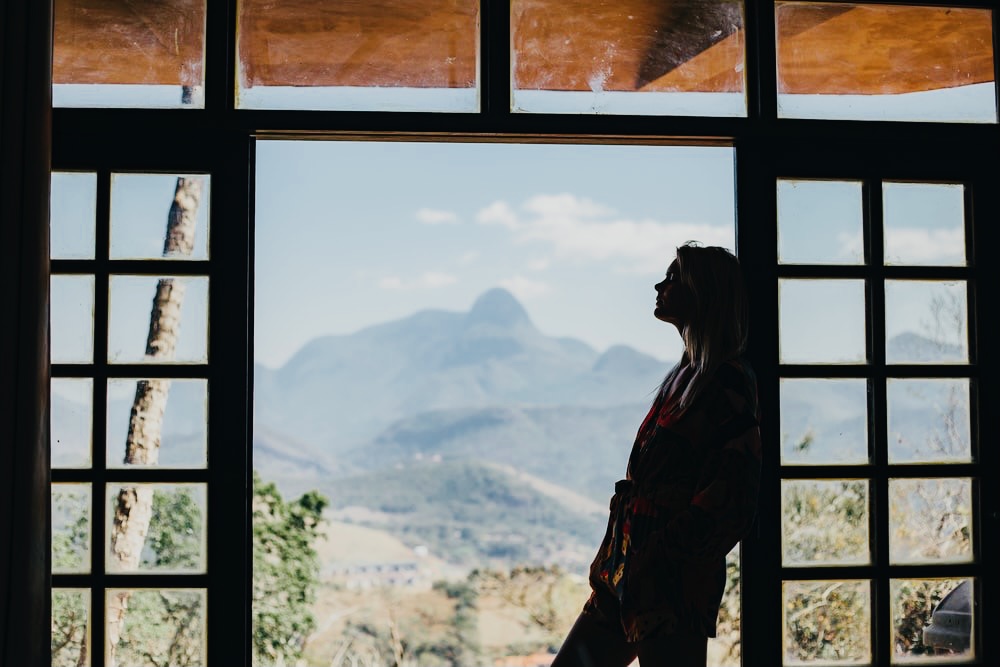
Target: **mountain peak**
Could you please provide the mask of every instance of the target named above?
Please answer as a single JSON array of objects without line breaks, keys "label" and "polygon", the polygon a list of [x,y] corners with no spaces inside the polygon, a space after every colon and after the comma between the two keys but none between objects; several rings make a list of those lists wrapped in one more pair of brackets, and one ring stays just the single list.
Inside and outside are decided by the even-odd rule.
[{"label": "mountain peak", "polygon": [[507,289],[497,287],[488,290],[478,297],[472,306],[467,316],[467,321],[471,324],[487,324],[507,327],[531,325],[530,319],[524,308]]}]

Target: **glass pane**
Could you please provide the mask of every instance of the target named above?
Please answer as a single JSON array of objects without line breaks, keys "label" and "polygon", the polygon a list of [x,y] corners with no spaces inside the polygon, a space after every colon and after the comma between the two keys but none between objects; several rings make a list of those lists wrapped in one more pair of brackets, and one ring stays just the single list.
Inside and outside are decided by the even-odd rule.
[{"label": "glass pane", "polygon": [[683,0],[666,5],[655,0],[638,0],[626,3],[596,0],[568,5],[557,0],[512,0],[511,11],[513,82],[513,110],[523,112],[609,114],[746,116],[744,64],[743,2],[722,0]]},{"label": "glass pane", "polygon": [[886,362],[891,363],[964,363],[968,361],[968,324],[966,282],[954,282],[902,280],[886,280],[885,285],[886,321]]},{"label": "glass pane", "polygon": [[207,381],[199,379],[109,379],[108,384],[107,411],[107,466],[111,468],[127,465],[154,465],[162,467],[205,467],[207,463]]},{"label": "glass pane", "polygon": [[51,468],[83,468],[90,467],[92,459],[92,426],[93,380],[89,378],[52,378],[51,383],[51,411],[50,418]]},{"label": "glass pane", "polygon": [[53,107],[182,107],[202,108],[204,104],[205,0],[163,0],[136,4],[124,2],[85,2],[81,0],[54,0]]},{"label": "glass pane", "polygon": [[106,663],[124,666],[169,665],[184,664],[196,667],[206,665],[206,591],[202,589],[108,589],[106,593]]},{"label": "glass pane", "polygon": [[108,504],[107,531],[109,546],[107,565],[107,572],[203,572],[205,568],[205,543],[206,489],[204,484],[144,484],[124,486],[109,483],[106,492]]},{"label": "glass pane", "polygon": [[925,265],[966,265],[965,236],[964,185],[959,184],[895,183],[887,182],[883,184],[884,257],[886,264]]},{"label": "glass pane", "polygon": [[52,596],[51,667],[89,667],[91,663],[91,643],[90,608],[91,591],[86,589],[53,588]]},{"label": "glass pane", "polygon": [[54,483],[51,488],[52,535],[52,572],[57,573],[90,573],[91,528],[92,500],[90,484],[76,484]]},{"label": "glass pane", "polygon": [[93,259],[95,251],[96,183],[96,173],[79,173],[53,172],[51,176],[50,225],[50,254],[53,259]]},{"label": "glass pane", "polygon": [[52,363],[91,363],[93,356],[94,296],[94,275],[52,275],[50,286],[50,316],[51,358]]},{"label": "glass pane", "polygon": [[832,464],[863,464],[868,462],[867,413],[867,382],[861,379],[795,379],[783,378],[780,383],[781,447],[781,464],[804,464],[809,465]]},{"label": "glass pane", "polygon": [[969,381],[965,379],[889,379],[887,383],[889,463],[927,462],[932,463],[965,462],[971,461],[970,412],[970,400]]},{"label": "glass pane", "polygon": [[868,482],[863,480],[782,480],[781,485],[782,493],[783,565],[790,566],[825,565],[853,565],[870,563]]},{"label": "glass pane", "polygon": [[892,658],[893,663],[916,662],[922,663],[972,658],[973,641],[974,583],[973,579],[891,579],[890,586],[893,619]]},{"label": "glass pane", "polygon": [[[691,238],[732,248],[735,240],[732,147],[374,142],[262,141],[257,143],[255,203],[254,468],[253,628],[292,647],[305,634],[303,655],[284,653],[283,663],[329,664],[337,646],[346,646],[342,664],[394,664],[389,626],[406,646],[447,647],[454,657],[409,654],[415,662],[469,666],[545,663],[570,629],[589,593],[586,574],[605,532],[608,497],[626,462],[621,442],[630,442],[649,407],[650,394],[683,347],[674,327],[654,319],[654,291],[678,245]],[[732,564],[712,656],[738,656],[737,572]],[[254,647],[260,665],[279,665],[279,658]],[[316,620],[313,627],[291,623],[306,612]],[[355,632],[361,626],[386,629],[373,636]],[[320,516],[315,490],[330,501]],[[277,557],[290,549],[301,558]],[[311,516],[324,519],[311,531]],[[290,567],[307,576],[287,576]]]},{"label": "glass pane", "polygon": [[324,0],[302,0],[293,3],[270,0],[241,0],[238,4],[238,107],[262,109],[302,109],[471,112],[478,110],[478,73],[479,3],[475,0],[376,0],[365,2],[328,2]]},{"label": "glass pane", "polygon": [[113,174],[111,184],[111,226],[110,255],[112,259],[135,258],[204,259],[208,258],[210,179],[209,175]]},{"label": "glass pane", "polygon": [[971,481],[967,478],[942,478],[938,479],[889,479],[890,541],[890,562],[897,564],[955,562],[967,562],[972,560],[972,494]]},{"label": "glass pane", "polygon": [[741,572],[740,547],[738,543],[727,556],[726,565],[726,586],[720,607],[716,627],[716,638],[709,638],[707,648],[708,664],[714,667],[741,667]]},{"label": "glass pane", "polygon": [[871,598],[869,581],[848,580],[844,581],[787,581],[783,583],[784,609],[784,665],[819,664],[871,662],[870,619]]},{"label": "glass pane", "polygon": [[154,363],[204,363],[207,358],[208,277],[161,277],[112,275],[110,283],[109,361],[115,363],[145,362]]},{"label": "glass pane", "polygon": [[865,334],[865,303],[864,280],[814,280],[780,279],[779,284],[779,353],[781,363],[864,363],[866,359]]},{"label": "glass pane", "polygon": [[993,67],[992,11],[983,9],[802,2],[777,2],[776,9],[778,76],[778,115],[782,117],[869,120],[972,122],[993,123],[997,121]]},{"label": "glass pane", "polygon": [[779,180],[777,186],[778,234],[778,260],[782,263],[846,264],[856,265],[864,263],[862,184],[856,181],[827,181]]}]

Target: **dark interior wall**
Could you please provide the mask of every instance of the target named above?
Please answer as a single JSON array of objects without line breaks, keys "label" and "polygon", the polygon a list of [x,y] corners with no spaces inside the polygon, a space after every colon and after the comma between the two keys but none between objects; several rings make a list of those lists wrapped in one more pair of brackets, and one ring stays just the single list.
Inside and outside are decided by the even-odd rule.
[{"label": "dark interior wall", "polygon": [[48,502],[49,459],[48,446],[48,229],[50,138],[51,0],[0,0],[0,309],[0,535],[0,665],[28,667],[49,665],[50,624]]}]

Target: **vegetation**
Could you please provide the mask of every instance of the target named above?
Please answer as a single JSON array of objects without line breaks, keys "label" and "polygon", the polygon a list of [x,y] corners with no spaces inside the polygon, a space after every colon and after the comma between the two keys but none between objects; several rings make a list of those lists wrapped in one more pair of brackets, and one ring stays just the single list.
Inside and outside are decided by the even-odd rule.
[{"label": "vegetation", "polygon": [[307,638],[316,626],[310,608],[314,601],[319,565],[313,545],[318,535],[318,527],[327,499],[315,492],[306,493],[296,501],[284,502],[274,483],[264,483],[254,471],[253,522],[253,617],[252,658],[255,665],[288,663],[300,658]]},{"label": "vegetation", "polygon": [[[481,463],[448,461],[440,463],[418,463],[342,480],[330,491],[331,507],[337,509],[359,506],[378,512],[378,521],[368,525],[386,530],[412,546],[425,545],[431,552],[455,564],[473,568],[487,563],[497,566],[524,563],[562,562],[567,569],[582,575],[602,534],[604,516],[576,512],[502,470]],[[573,553],[573,562],[566,562],[566,553]]]}]

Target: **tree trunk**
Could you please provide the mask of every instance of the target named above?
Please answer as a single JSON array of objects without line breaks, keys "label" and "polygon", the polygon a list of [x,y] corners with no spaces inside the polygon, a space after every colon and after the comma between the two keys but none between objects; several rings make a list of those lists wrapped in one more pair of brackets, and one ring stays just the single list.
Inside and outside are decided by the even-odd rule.
[{"label": "tree trunk", "polygon": [[[138,567],[152,513],[153,490],[148,487],[122,487],[118,493],[112,527],[108,567],[114,571],[135,571]],[[171,381],[162,378],[138,381],[131,413],[124,458],[126,465],[157,465],[163,420]],[[147,359],[166,361],[173,359],[180,327],[180,315],[185,286],[171,278],[164,278],[159,281],[153,302],[146,348]],[[169,212],[163,253],[164,257],[189,256],[193,249],[196,217],[202,190],[202,178],[177,178],[174,200]],[[131,591],[120,591],[109,599],[107,615],[108,667],[116,667],[116,647],[120,639]]]}]

